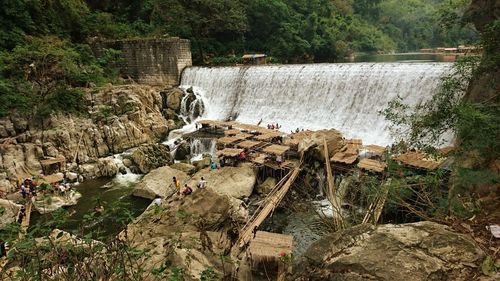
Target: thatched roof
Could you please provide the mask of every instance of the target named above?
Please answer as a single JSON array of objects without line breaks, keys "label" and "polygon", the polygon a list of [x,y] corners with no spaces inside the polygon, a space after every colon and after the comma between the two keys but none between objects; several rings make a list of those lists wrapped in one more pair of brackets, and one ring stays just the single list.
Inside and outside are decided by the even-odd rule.
[{"label": "thatched roof", "polygon": [[388,165],[384,162],[383,162],[376,160],[365,158],[359,162],[357,166],[361,169],[365,169],[366,170],[375,172],[380,173],[384,171],[387,166]]},{"label": "thatched roof", "polygon": [[240,134],[241,132],[240,130],[234,129],[229,129],[231,130],[226,130],[224,131],[224,135],[228,136]]},{"label": "thatched roof", "polygon": [[220,156],[231,157],[235,157],[239,156],[240,153],[244,151],[243,149],[227,148],[226,148],[222,150],[217,152],[217,155]]},{"label": "thatched roof", "polygon": [[266,154],[262,154],[262,153],[257,156],[251,159],[251,163],[252,162],[259,164],[264,164],[266,159],[269,156]]},{"label": "thatched roof", "polygon": [[65,157],[55,157],[57,158],[53,158],[42,160],[40,160],[40,164],[43,166],[48,166],[54,164],[62,163],[66,161]]},{"label": "thatched roof", "polygon": [[271,154],[280,155],[284,154],[284,153],[290,149],[290,147],[289,146],[275,145],[271,145],[263,149],[263,152]]},{"label": "thatched roof", "polygon": [[255,141],[254,141],[247,140],[243,141],[237,144],[238,147],[242,148],[246,148],[248,149],[259,145],[260,143],[261,145],[261,142]]},{"label": "thatched roof", "polygon": [[282,254],[289,255],[293,252],[293,236],[289,235],[259,231],[257,231],[254,239],[250,243],[248,250],[251,256],[251,259],[255,262],[265,260],[278,260]]},{"label": "thatched roof", "polygon": [[395,157],[393,159],[402,163],[413,167],[431,170],[437,169],[444,160],[444,158],[439,159],[435,159],[423,152],[419,151],[413,152],[415,151],[410,151]]},{"label": "thatched roof", "polygon": [[386,148],[382,146],[376,145],[367,145],[363,147],[369,152],[375,155],[379,155],[380,156],[384,155]]},{"label": "thatched roof", "polygon": [[242,139],[235,137],[222,137],[217,140],[218,143],[221,144],[225,145],[230,144],[237,142]]},{"label": "thatched roof", "polygon": [[362,145],[362,140],[360,139],[348,139],[344,141],[346,142],[344,143],[348,144],[352,144],[360,146]]},{"label": "thatched roof", "polygon": [[335,162],[347,164],[349,165],[353,163],[357,160],[358,156],[358,154],[347,153],[341,152],[339,152],[335,154],[334,155],[330,160],[330,161]]},{"label": "thatched roof", "polygon": [[240,133],[234,136],[234,137],[239,139],[240,140],[244,140],[249,138],[253,136],[252,134],[242,133]]}]

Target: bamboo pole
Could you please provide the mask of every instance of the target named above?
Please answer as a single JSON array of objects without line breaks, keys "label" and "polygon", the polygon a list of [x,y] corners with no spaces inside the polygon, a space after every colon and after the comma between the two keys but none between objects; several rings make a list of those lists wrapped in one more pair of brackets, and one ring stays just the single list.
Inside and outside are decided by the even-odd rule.
[{"label": "bamboo pole", "polygon": [[244,227],[241,232],[239,242],[241,247],[243,247],[250,242],[253,237],[254,232],[267,217],[279,204],[286,194],[293,183],[297,177],[301,169],[302,161],[302,157],[298,166],[296,166],[294,170],[287,174],[273,189],[266,198],[260,209],[256,211],[254,215]]},{"label": "bamboo pole", "polygon": [[324,152],[326,171],[327,175],[328,189],[328,194],[329,200],[332,205],[333,217],[334,223],[336,230],[344,229],[344,224],[341,212],[340,203],[337,196],[332,172],[331,168],[329,155],[328,150],[327,143],[325,138],[323,138],[324,146]]}]

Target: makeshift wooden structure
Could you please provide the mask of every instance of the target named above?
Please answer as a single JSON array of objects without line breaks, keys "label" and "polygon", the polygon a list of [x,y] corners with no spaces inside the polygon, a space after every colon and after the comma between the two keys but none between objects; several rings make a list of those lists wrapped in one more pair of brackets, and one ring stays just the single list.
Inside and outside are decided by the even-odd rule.
[{"label": "makeshift wooden structure", "polygon": [[57,157],[55,158],[51,158],[43,160],[40,160],[41,167],[44,174],[48,174],[54,171],[54,168],[57,168],[58,171],[61,171],[65,165],[66,160],[65,157]]},{"label": "makeshift wooden structure", "polygon": [[237,148],[238,147],[245,149],[249,149],[260,146],[263,143],[258,141],[245,140],[237,144]]},{"label": "makeshift wooden structure", "polygon": [[263,151],[265,153],[277,155],[282,155],[291,148],[289,146],[277,145],[271,145],[269,146],[264,148]]},{"label": "makeshift wooden structure", "polygon": [[293,250],[293,236],[289,235],[267,232],[261,231],[257,231],[254,238],[251,242],[248,251],[252,267],[256,267],[260,263],[264,262],[266,263],[273,262],[278,264],[277,280],[285,280],[284,277],[287,271],[291,271],[291,268],[288,263],[281,262],[280,259],[286,256],[290,257]]},{"label": "makeshift wooden structure", "polygon": [[358,168],[373,172],[380,173],[381,173],[386,169],[387,165],[385,162],[383,162],[376,160],[372,159],[364,158],[357,164]]},{"label": "makeshift wooden structure", "polygon": [[293,250],[293,236],[289,235],[268,232],[262,231],[257,231],[249,246],[248,251],[251,256],[252,261],[272,260],[276,260],[282,255],[290,255]]},{"label": "makeshift wooden structure", "polygon": [[409,166],[422,169],[430,170],[434,170],[438,168],[442,164],[445,159],[443,158],[439,158],[437,159],[430,156],[423,152],[419,151],[410,151],[403,154],[397,156],[393,158],[395,160]]},{"label": "makeshift wooden structure", "polygon": [[224,145],[229,145],[237,142],[241,140],[240,138],[232,136],[233,137],[228,137],[230,136],[226,137],[218,138],[217,143],[226,146]]},{"label": "makeshift wooden structure", "polygon": [[385,153],[386,149],[387,148],[382,146],[376,145],[367,145],[363,148],[366,149],[368,154],[372,155],[373,156],[383,156]]},{"label": "makeshift wooden structure", "polygon": [[229,136],[233,136],[241,133],[241,131],[236,129],[232,129],[224,131],[224,135]]},{"label": "makeshift wooden structure", "polygon": [[243,247],[249,243],[253,238],[253,234],[257,229],[260,225],[267,217],[279,204],[286,194],[293,183],[297,177],[301,169],[303,158],[302,156],[300,161],[293,171],[289,172],[286,176],[282,178],[266,197],[263,202],[255,212],[254,214],[240,232],[239,243],[240,247]]},{"label": "makeshift wooden structure", "polygon": [[241,154],[240,153],[244,151],[243,149],[230,148],[226,148],[222,150],[217,152],[218,157],[219,156],[230,157],[237,157]]}]

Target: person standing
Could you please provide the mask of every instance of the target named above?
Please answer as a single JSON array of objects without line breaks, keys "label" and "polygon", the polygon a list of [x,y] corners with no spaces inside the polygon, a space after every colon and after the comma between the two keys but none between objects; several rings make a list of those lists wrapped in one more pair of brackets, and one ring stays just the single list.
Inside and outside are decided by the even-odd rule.
[{"label": "person standing", "polygon": [[181,189],[179,180],[174,176],[173,178],[174,188],[176,188],[178,196],[180,193],[180,189]]},{"label": "person standing", "polygon": [[25,185],[23,183],[21,186],[21,192],[23,199],[26,199],[26,197],[28,193],[28,191]]}]

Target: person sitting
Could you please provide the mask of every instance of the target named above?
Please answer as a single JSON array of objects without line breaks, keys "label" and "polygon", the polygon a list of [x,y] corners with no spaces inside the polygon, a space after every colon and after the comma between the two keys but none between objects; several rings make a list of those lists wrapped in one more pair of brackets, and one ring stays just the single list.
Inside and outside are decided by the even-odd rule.
[{"label": "person sitting", "polygon": [[66,188],[65,187],[62,183],[58,185],[59,190],[59,194],[62,195],[64,195],[66,191]]},{"label": "person sitting", "polygon": [[239,159],[243,161],[246,159],[246,155],[245,151],[241,151],[239,155]]},{"label": "person sitting", "polygon": [[201,177],[200,181],[198,182],[197,187],[200,189],[204,189],[206,186],[206,180],[205,182],[204,177]]},{"label": "person sitting", "polygon": [[280,164],[283,162],[283,159],[281,155],[277,155],[276,157],[276,161],[279,165]]},{"label": "person sitting", "polygon": [[217,164],[214,162],[212,162],[211,165],[211,169],[215,170],[216,168],[217,170]]},{"label": "person sitting", "polygon": [[189,187],[186,183],[183,191],[183,195],[190,195],[192,193],[192,189],[193,188]]},{"label": "person sitting", "polygon": [[155,195],[155,200],[154,198],[153,202],[156,206],[160,206],[162,201],[162,197],[159,195]]}]

